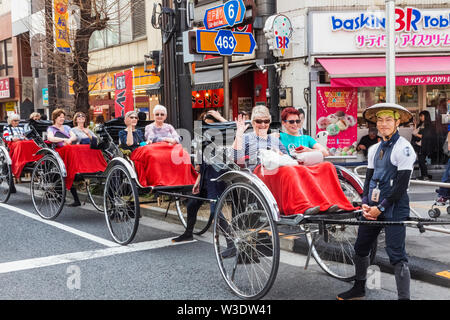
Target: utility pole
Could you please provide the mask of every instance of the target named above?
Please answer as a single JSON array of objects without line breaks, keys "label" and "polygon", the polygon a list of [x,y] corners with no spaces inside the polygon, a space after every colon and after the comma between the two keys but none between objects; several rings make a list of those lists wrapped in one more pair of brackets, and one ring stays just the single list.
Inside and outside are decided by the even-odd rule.
[{"label": "utility pole", "polygon": [[188,30],[186,15],[187,11],[187,0],[175,0],[176,14],[176,48],[175,57],[176,65],[177,89],[176,93],[177,97],[177,103],[179,115],[178,120],[178,127],[189,131],[193,135],[192,96],[191,77],[189,67],[189,65],[184,63],[183,46],[183,32]]},{"label": "utility pole", "polygon": [[387,41],[386,52],[386,102],[391,103],[396,103],[395,63],[395,0],[386,0],[385,4],[386,4],[385,12],[386,18],[386,37]]},{"label": "utility pole", "polygon": [[[268,106],[273,121],[280,121],[279,102],[279,81],[278,74],[275,67],[270,67],[267,69],[268,83],[268,87],[267,91],[268,95]],[[258,46],[257,59],[264,59],[264,65],[272,65],[277,62],[277,58],[273,56],[266,41],[263,30],[256,30],[255,34],[257,39]],[[258,16],[263,17],[262,25],[264,25],[268,17],[277,13],[276,0],[255,0],[256,5],[258,12]]]}]

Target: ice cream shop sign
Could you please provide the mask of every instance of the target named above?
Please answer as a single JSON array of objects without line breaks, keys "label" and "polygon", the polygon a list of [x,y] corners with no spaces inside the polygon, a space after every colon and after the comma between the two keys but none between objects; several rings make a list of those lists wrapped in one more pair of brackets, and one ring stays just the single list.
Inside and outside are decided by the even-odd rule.
[{"label": "ice cream shop sign", "polygon": [[[385,30],[386,20],[384,11],[374,11],[356,12],[312,12],[309,23],[313,33],[311,44],[311,54],[334,53],[377,52],[384,51],[386,46]],[[398,51],[446,51],[450,50],[450,8],[440,9],[420,9],[409,7],[404,8],[396,7],[395,12],[396,46]]]}]

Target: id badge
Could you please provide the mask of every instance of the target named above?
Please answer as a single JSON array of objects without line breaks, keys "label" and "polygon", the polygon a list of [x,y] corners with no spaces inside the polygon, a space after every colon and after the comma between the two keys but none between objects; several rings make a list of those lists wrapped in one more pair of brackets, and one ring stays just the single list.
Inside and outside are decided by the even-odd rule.
[{"label": "id badge", "polygon": [[380,194],[380,190],[377,186],[374,190],[373,188],[371,199],[374,202],[378,202],[379,200]]}]

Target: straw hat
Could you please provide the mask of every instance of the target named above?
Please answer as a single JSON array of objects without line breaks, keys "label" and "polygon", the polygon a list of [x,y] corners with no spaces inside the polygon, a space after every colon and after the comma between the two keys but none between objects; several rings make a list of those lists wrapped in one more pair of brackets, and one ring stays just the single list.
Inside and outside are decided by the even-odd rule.
[{"label": "straw hat", "polygon": [[363,118],[369,122],[373,123],[377,123],[377,118],[376,114],[380,111],[385,110],[390,110],[398,112],[400,114],[400,118],[401,124],[408,123],[411,119],[413,115],[405,108],[397,104],[391,103],[378,103],[366,109],[363,113]]}]

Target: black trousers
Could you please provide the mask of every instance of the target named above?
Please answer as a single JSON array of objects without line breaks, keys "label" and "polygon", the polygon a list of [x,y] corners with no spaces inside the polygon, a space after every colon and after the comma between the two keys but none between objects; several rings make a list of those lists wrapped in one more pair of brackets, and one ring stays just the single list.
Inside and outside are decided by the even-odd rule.
[{"label": "black trousers", "polygon": [[427,154],[418,153],[418,162],[420,170],[421,176],[424,177],[428,176],[427,166],[426,161]]}]

